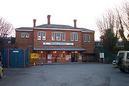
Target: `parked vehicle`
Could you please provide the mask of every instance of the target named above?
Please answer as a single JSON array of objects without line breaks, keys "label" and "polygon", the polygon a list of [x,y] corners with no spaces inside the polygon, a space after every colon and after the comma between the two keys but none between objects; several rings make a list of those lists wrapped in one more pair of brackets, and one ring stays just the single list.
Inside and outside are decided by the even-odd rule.
[{"label": "parked vehicle", "polygon": [[0,67],[0,80],[3,76],[3,69],[1,64]]},{"label": "parked vehicle", "polygon": [[120,69],[120,71],[129,73],[129,51],[119,51],[117,55],[117,59],[118,63],[117,61],[118,68]]}]

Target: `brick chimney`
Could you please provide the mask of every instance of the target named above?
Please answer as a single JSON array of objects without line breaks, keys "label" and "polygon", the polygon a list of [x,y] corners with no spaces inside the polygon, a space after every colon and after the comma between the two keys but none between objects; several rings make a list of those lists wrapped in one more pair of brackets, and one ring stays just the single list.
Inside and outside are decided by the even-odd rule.
[{"label": "brick chimney", "polygon": [[36,25],[36,19],[33,19],[33,27],[37,26]]},{"label": "brick chimney", "polygon": [[76,22],[78,21],[76,19],[72,20],[74,21],[74,28],[77,28]]},{"label": "brick chimney", "polygon": [[51,15],[47,15],[47,21],[48,23],[46,24],[51,24],[51,23],[50,19]]}]

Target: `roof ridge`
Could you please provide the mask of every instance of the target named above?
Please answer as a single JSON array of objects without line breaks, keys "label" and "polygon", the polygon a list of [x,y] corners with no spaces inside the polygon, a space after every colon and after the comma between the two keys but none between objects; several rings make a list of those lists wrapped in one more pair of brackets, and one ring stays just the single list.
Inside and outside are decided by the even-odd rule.
[{"label": "roof ridge", "polygon": [[60,24],[44,24],[40,25],[36,26],[36,27],[47,28],[75,28],[73,26]]}]

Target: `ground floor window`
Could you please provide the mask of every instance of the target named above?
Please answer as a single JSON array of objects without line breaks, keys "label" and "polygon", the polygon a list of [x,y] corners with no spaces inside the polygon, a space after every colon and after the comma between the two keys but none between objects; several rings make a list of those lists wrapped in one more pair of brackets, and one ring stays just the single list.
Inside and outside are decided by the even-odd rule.
[{"label": "ground floor window", "polygon": [[78,62],[83,59],[82,58],[81,52],[77,51],[36,51],[38,52],[34,52],[38,54],[34,56],[39,56],[35,58],[39,60],[38,62],[43,63],[59,63],[74,62]]}]

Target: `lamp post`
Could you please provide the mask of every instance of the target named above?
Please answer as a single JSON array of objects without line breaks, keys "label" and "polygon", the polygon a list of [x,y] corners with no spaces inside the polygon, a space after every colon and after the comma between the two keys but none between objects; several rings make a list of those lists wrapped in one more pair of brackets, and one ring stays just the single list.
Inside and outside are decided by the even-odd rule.
[{"label": "lamp post", "polygon": [[41,63],[42,65],[44,61],[43,56],[43,51],[41,51]]}]

